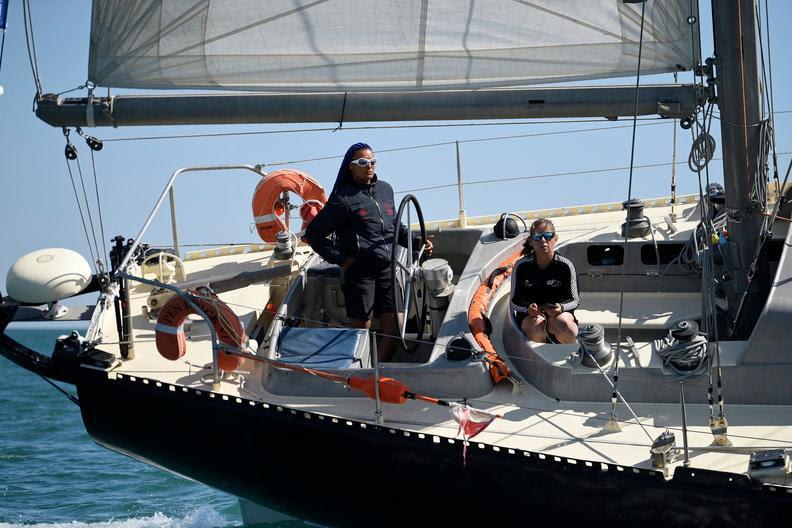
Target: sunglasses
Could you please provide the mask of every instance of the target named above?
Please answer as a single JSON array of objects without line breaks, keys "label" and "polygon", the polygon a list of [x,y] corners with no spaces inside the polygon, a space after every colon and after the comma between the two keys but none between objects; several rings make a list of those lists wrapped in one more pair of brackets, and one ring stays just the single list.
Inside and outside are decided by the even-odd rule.
[{"label": "sunglasses", "polygon": [[544,232],[542,233],[534,233],[531,237],[533,241],[539,241],[543,238],[547,241],[548,241],[552,240],[555,236],[555,232]]},{"label": "sunglasses", "polygon": [[361,168],[370,166],[371,165],[376,165],[377,161],[376,158],[369,159],[365,158],[357,158],[359,159],[352,160],[351,163],[356,165]]}]

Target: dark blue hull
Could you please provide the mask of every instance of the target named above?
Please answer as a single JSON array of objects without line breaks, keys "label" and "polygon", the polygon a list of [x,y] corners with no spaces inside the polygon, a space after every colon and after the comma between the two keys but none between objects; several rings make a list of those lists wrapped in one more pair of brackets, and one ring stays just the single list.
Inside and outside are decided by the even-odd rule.
[{"label": "dark blue hull", "polygon": [[785,488],[758,485],[743,475],[679,468],[669,482],[658,472],[553,457],[474,444],[468,448],[467,465],[463,467],[461,443],[355,422],[239,399],[221,397],[125,376],[112,381],[96,370],[82,369],[77,384],[84,422],[89,433],[100,443],[250,501],[301,518],[333,526],[373,526],[436,521],[466,525],[479,520],[525,524],[581,522],[588,526],[782,526],[792,518],[792,494]]}]

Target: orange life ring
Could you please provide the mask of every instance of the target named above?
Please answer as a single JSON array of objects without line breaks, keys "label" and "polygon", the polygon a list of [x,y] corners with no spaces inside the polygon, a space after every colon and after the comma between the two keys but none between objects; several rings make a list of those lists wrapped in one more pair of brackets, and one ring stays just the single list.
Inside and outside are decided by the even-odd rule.
[{"label": "orange life ring", "polygon": [[507,378],[510,372],[506,364],[498,354],[485,331],[486,327],[484,319],[490,302],[495,292],[499,287],[512,272],[514,263],[520,258],[522,251],[518,251],[500,263],[497,269],[502,271],[496,274],[480,285],[474,294],[468,309],[468,324],[472,334],[477,343],[483,348],[486,359],[490,366],[490,374],[495,384]]},{"label": "orange life ring", "polygon": [[[286,230],[286,226],[279,213],[275,211],[277,202],[284,191],[292,192],[301,196],[304,201],[321,204],[320,210],[327,201],[327,197],[322,186],[308,174],[298,170],[288,169],[282,169],[270,173],[259,182],[255,190],[252,202],[253,214],[258,234],[264,242],[275,242],[275,236],[278,232]],[[303,230],[307,225],[308,219],[303,225]]]},{"label": "orange life ring", "polygon": [[[167,359],[175,361],[184,356],[186,352],[186,340],[183,328],[183,323],[189,315],[196,313],[181,296],[174,296],[161,309],[157,319],[156,328],[156,345],[160,354]],[[214,294],[205,288],[197,288],[188,290],[191,295],[191,299],[209,318],[217,334],[218,340],[223,343],[236,348],[242,348],[247,340],[242,324],[234,312]],[[236,370],[239,366],[242,358],[232,355],[220,349],[218,357],[218,366],[221,370],[228,371]]]}]

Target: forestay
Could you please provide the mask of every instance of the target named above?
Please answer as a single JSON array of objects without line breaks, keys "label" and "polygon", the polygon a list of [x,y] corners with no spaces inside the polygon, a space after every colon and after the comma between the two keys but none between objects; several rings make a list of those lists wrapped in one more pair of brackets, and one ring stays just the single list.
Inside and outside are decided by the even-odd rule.
[{"label": "forestay", "polygon": [[[627,4],[619,0],[141,0],[93,0],[89,79],[100,86],[139,88],[216,88],[277,91],[375,91],[491,88],[563,81],[636,75],[642,4]],[[646,5],[641,70],[644,74],[690,69],[694,64],[694,46],[698,46],[697,24],[692,22],[690,0],[649,0]]]}]

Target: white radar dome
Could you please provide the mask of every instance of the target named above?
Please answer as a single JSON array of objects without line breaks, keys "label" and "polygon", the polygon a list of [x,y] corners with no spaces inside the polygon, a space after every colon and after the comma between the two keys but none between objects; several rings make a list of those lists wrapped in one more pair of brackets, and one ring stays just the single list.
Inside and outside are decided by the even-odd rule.
[{"label": "white radar dome", "polygon": [[29,253],[18,259],[10,269],[7,275],[6,284],[9,296],[20,302],[34,304],[43,304],[60,300],[78,294],[90,283],[92,276],[90,266],[83,256],[74,251],[62,248],[48,248]]}]

